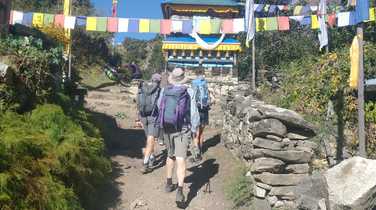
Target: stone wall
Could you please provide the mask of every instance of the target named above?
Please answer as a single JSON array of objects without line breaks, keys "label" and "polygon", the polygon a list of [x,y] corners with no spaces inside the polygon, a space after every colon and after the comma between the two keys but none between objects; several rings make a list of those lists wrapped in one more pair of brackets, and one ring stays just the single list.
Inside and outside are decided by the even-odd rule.
[{"label": "stone wall", "polygon": [[222,107],[224,116],[223,123],[222,140],[226,147],[243,160],[250,166],[250,174],[254,184],[253,189],[256,200],[264,203],[268,203],[269,207],[288,209],[294,209],[296,205],[295,202],[297,198],[295,191],[296,187],[303,179],[308,177],[312,170],[311,164],[314,151],[317,145],[308,139],[316,136],[313,127],[295,112],[288,110],[265,104],[252,98],[252,96],[244,96],[248,89],[246,85],[245,88],[235,91],[231,91]]}]

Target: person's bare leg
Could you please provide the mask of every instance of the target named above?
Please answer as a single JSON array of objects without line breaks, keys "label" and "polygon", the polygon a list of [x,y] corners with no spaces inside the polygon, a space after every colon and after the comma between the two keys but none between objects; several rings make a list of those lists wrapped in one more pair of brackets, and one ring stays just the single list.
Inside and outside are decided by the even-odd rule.
[{"label": "person's bare leg", "polygon": [[204,133],[205,126],[201,126],[199,129],[199,136],[198,134],[199,138],[198,136],[199,142],[199,144],[198,144],[201,151],[202,152],[204,140],[203,132]]},{"label": "person's bare leg", "polygon": [[149,160],[151,155],[153,154],[154,150],[154,148],[155,140],[153,136],[148,136],[147,139],[146,146],[144,152],[144,164],[147,164]]},{"label": "person's bare leg", "polygon": [[177,171],[176,169],[177,174],[178,184],[179,187],[183,187],[184,183],[184,181],[186,173],[186,163],[184,158],[181,158],[177,157],[176,159],[177,167]]},{"label": "person's bare leg", "polygon": [[166,181],[167,179],[165,191],[168,192],[172,192],[174,189],[175,188],[173,184],[172,183],[172,178],[173,172],[175,161],[175,160],[169,157],[167,157],[166,164]]}]

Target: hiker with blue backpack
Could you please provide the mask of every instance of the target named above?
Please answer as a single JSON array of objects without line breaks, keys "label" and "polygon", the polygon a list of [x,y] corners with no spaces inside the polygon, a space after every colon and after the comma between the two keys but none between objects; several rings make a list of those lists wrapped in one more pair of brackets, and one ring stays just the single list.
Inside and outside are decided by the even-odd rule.
[{"label": "hiker with blue backpack", "polygon": [[137,98],[139,117],[138,123],[141,124],[144,129],[146,138],[146,145],[144,149],[144,157],[143,166],[141,172],[144,174],[152,172],[154,165],[154,159],[155,161],[154,153],[155,141],[159,136],[159,126],[156,122],[157,118],[159,114],[158,105],[162,92],[160,85],[161,79],[161,75],[157,74],[153,74],[151,80],[152,81],[144,81],[140,83]]},{"label": "hiker with blue backpack", "polygon": [[210,97],[207,80],[201,75],[199,75],[196,79],[192,81],[192,89],[194,92],[194,97],[195,107],[196,105],[199,113],[200,123],[200,124],[194,136],[193,147],[191,151],[192,151],[192,156],[193,156],[191,160],[193,162],[199,162],[202,160],[203,144],[204,139],[203,134],[205,128],[209,123],[209,116],[210,104],[211,102]]},{"label": "hiker with blue backpack", "polygon": [[184,181],[186,174],[186,161],[188,148],[189,144],[192,140],[192,133],[196,132],[199,125],[199,116],[197,108],[194,101],[194,94],[193,90],[185,85],[187,81],[184,70],[180,68],[175,68],[169,76],[168,81],[169,85],[164,89],[159,108],[159,114],[158,121],[164,133],[164,140],[168,153],[166,164],[166,181],[165,192],[172,192],[176,189],[176,185],[173,184],[172,179],[174,166],[176,163],[177,185],[176,202],[179,207],[185,205],[185,197],[183,193]]}]

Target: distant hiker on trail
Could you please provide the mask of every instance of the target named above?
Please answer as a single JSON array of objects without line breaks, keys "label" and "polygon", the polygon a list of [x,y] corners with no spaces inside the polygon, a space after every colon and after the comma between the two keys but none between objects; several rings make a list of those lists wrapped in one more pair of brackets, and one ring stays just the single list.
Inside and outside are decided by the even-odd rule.
[{"label": "distant hiker on trail", "polygon": [[209,125],[209,117],[210,103],[211,103],[209,91],[207,82],[203,75],[199,75],[196,79],[192,81],[192,89],[194,93],[194,101],[199,113],[200,126],[199,126],[197,131],[194,136],[194,140],[193,144],[192,153],[193,156],[191,160],[193,162],[199,162],[202,160],[203,144],[204,138],[203,134],[205,126]]},{"label": "distant hiker on trail", "polygon": [[183,70],[179,68],[175,68],[168,78],[169,86],[164,89],[163,95],[161,101],[158,120],[164,132],[164,140],[168,151],[168,155],[166,164],[167,180],[165,188],[166,192],[173,192],[176,188],[172,181],[173,169],[176,161],[176,169],[178,184],[176,198],[176,202],[178,206],[184,206],[185,202],[185,197],[183,193],[184,181],[186,173],[186,162],[188,146],[192,139],[192,132],[196,132],[199,123],[197,119],[198,113],[194,106],[192,108],[193,95],[189,94],[194,92],[185,85],[187,79]]},{"label": "distant hiker on trail", "polygon": [[141,172],[144,174],[152,172],[154,166],[154,162],[155,158],[154,155],[155,139],[159,137],[159,127],[156,121],[158,114],[158,102],[162,91],[160,86],[161,76],[158,74],[153,74],[150,82],[141,82],[139,88],[137,99],[139,118],[140,119],[136,121],[140,124],[141,123],[145,131],[146,141],[146,146],[144,150],[144,157],[143,166]]}]

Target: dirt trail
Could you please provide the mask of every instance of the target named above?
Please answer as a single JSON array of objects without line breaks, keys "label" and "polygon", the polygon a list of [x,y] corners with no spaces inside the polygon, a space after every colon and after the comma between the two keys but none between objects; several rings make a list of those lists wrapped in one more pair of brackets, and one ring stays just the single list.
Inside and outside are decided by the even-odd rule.
[{"label": "dirt trail", "polygon": [[[165,159],[164,147],[158,146],[157,160],[159,164],[152,173],[145,175],[141,175],[140,170],[142,163],[142,151],[145,137],[142,130],[133,128],[134,122],[136,115],[134,99],[135,88],[130,88],[126,91],[122,91],[121,87],[111,87],[89,92],[86,107],[91,110],[104,136],[114,167],[114,177],[115,191],[110,195],[116,198],[111,198],[112,202],[108,210],[171,210],[178,209],[174,201],[176,192],[170,193],[164,193],[165,173],[164,163]],[[205,145],[208,149],[205,153],[203,162],[199,165],[194,165],[188,162],[188,168],[186,180],[186,185],[184,191],[188,200],[186,209],[193,210],[206,210],[210,209],[223,210],[227,210],[231,209],[231,202],[225,199],[224,186],[231,177],[236,167],[234,159],[220,143],[219,131],[209,129],[204,136],[206,140]],[[211,193],[204,192],[208,187],[209,180]]]}]

